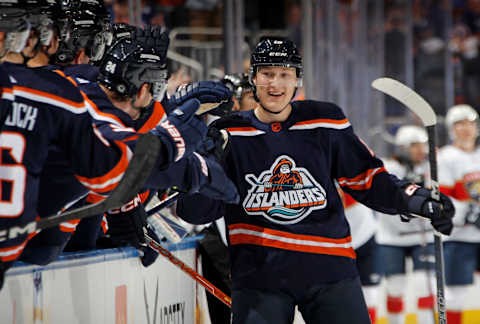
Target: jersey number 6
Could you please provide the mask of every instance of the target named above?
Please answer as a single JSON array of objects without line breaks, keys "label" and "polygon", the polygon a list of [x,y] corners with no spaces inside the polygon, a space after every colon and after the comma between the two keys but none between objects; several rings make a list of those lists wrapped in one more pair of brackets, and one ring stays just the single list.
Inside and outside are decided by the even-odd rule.
[{"label": "jersey number 6", "polygon": [[[20,216],[24,209],[24,197],[26,181],[26,169],[24,165],[22,165],[25,148],[25,140],[23,135],[13,132],[4,131],[0,135],[0,213],[0,217],[11,218]],[[13,160],[13,164],[5,164],[2,160],[4,156],[6,149]]]}]

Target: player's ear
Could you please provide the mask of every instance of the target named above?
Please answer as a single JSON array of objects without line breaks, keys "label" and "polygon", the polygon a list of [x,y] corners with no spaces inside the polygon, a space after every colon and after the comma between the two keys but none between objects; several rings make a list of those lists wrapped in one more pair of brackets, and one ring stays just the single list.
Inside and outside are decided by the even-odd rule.
[{"label": "player's ear", "polygon": [[135,99],[139,99],[145,96],[150,90],[150,84],[148,83],[143,83],[138,92],[137,93],[137,98]]}]

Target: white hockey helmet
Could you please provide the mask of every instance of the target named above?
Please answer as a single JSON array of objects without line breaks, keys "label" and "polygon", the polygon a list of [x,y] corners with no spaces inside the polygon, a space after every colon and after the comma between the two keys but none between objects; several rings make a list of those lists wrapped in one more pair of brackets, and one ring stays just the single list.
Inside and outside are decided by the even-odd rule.
[{"label": "white hockey helmet", "polygon": [[478,114],[470,105],[464,104],[459,104],[461,105],[456,105],[450,108],[447,113],[445,121],[448,129],[452,129],[453,125],[457,122],[464,120],[474,121],[478,119]]},{"label": "white hockey helmet", "polygon": [[399,128],[396,134],[395,139],[395,144],[398,146],[402,146],[409,147],[413,143],[425,143],[428,141],[428,137],[426,131],[422,128],[418,126],[412,125],[406,125]]}]

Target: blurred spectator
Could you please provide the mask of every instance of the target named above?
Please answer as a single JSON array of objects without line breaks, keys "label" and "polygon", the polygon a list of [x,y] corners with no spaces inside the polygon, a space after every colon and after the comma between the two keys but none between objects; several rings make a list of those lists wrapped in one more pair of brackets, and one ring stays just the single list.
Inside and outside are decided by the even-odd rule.
[{"label": "blurred spectator", "polygon": [[[218,0],[186,0],[185,6],[188,10],[189,24],[190,27],[221,27],[223,23],[223,19],[222,2]],[[200,35],[192,35],[192,39],[199,40],[212,40],[206,35]]]},{"label": "blurred spectator", "polygon": [[445,86],[444,82],[445,66],[445,42],[434,34],[433,26],[426,24],[418,28],[419,34],[419,40],[415,60],[415,88],[433,107],[437,114],[445,115],[446,111],[446,104],[444,92]]},{"label": "blurred spectator", "polygon": [[286,23],[286,27],[288,34],[288,38],[292,40],[300,48],[302,48],[302,34],[301,29],[302,15],[302,11],[301,6],[299,2],[295,0],[291,0],[287,2],[287,9],[285,12],[286,17],[285,18]]},{"label": "blurred spectator", "polygon": [[468,26],[463,24],[457,24],[453,29],[451,38],[448,46],[454,56],[460,60],[462,68],[461,69],[461,84],[459,88],[463,95],[463,101],[475,107],[480,107],[480,95],[478,92],[478,88],[480,85],[480,69],[479,46],[479,42],[478,37],[472,34]]}]

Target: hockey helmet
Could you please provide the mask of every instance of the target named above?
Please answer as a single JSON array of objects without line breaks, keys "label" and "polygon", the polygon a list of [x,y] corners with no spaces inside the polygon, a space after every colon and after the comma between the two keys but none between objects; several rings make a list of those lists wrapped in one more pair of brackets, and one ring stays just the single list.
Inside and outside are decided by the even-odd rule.
[{"label": "hockey helmet", "polygon": [[298,78],[301,80],[303,73],[302,59],[295,44],[290,40],[278,37],[266,37],[261,39],[259,43],[256,46],[251,56],[250,63],[250,77],[256,76],[257,68],[263,66],[273,66],[294,67]]},{"label": "hockey helmet", "polygon": [[395,144],[398,146],[403,146],[408,147],[414,143],[425,143],[429,140],[426,132],[423,128],[413,125],[406,125],[399,128],[396,134],[395,139]]},{"label": "hockey helmet", "polygon": [[3,57],[9,51],[17,53],[21,52],[25,46],[29,36],[31,26],[27,19],[28,15],[22,0],[0,0],[0,31],[6,32],[2,53],[0,53],[0,57]]},{"label": "hockey helmet", "polygon": [[166,68],[166,56],[162,56],[162,52],[156,48],[148,45],[148,41],[143,42],[139,40],[125,38],[121,39],[108,50],[99,67],[99,72],[98,81],[110,90],[122,97],[133,97],[144,83],[154,84],[156,82],[165,82],[168,76]]},{"label": "hockey helmet", "polygon": [[478,119],[478,114],[470,105],[464,104],[459,104],[461,105],[456,105],[450,108],[447,113],[445,121],[448,128],[449,129],[451,129],[455,123],[464,120],[474,121]]},{"label": "hockey helmet", "polygon": [[110,25],[109,22],[109,15],[102,1],[92,0],[66,0],[62,2],[62,19],[61,38],[60,45],[55,58],[58,63],[67,63],[73,61],[79,50],[84,48],[87,56],[94,61],[100,60],[103,56],[108,38]]},{"label": "hockey helmet", "polygon": [[39,35],[39,46],[48,46],[57,31],[58,34],[59,25],[61,14],[61,8],[59,0],[28,0],[27,2],[26,8],[28,12],[28,19],[33,29]]},{"label": "hockey helmet", "polygon": [[229,88],[238,100],[240,100],[242,96],[242,94],[246,91],[252,90],[252,87],[249,81],[249,78],[247,73],[235,73],[233,74],[229,74],[225,75],[221,81]]}]

